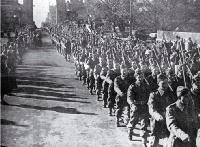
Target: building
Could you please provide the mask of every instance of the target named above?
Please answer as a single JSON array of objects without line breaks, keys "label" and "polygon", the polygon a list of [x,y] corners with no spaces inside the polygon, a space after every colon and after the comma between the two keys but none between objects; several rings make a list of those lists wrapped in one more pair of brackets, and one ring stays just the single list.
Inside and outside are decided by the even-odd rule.
[{"label": "building", "polygon": [[33,25],[34,21],[33,23],[33,0],[24,0],[23,3],[24,9],[25,7],[26,17],[25,15],[26,23],[32,25]]},{"label": "building", "polygon": [[65,21],[66,17],[66,7],[65,0],[56,0],[56,24],[63,23],[61,22]]},{"label": "building", "polygon": [[49,6],[49,10],[46,20],[46,22],[52,25],[55,25],[56,23],[56,6]]},{"label": "building", "polygon": [[4,32],[15,32],[16,29],[20,27],[21,27],[21,26],[24,22],[23,18],[25,13],[23,5],[20,5],[17,0],[1,0],[1,31]]}]

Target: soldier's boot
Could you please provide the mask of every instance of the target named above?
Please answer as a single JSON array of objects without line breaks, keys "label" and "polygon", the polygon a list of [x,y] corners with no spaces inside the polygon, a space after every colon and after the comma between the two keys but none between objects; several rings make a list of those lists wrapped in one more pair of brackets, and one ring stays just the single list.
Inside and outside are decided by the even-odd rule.
[{"label": "soldier's boot", "polygon": [[93,95],[93,92],[91,87],[90,90],[90,94]]},{"label": "soldier's boot", "polygon": [[97,89],[96,92],[97,97],[97,101],[101,100],[100,99],[100,95],[101,93],[99,89]]},{"label": "soldier's boot", "polygon": [[132,128],[128,128],[128,138],[131,142],[132,141],[133,131],[133,129]]},{"label": "soldier's boot", "polygon": [[106,108],[107,104],[107,97],[106,93],[103,93],[102,95],[103,103],[103,107]]},{"label": "soldier's boot", "polygon": [[112,108],[109,108],[109,116],[112,116]]},{"label": "soldier's boot", "polygon": [[147,138],[148,134],[147,131],[143,130],[141,130],[140,135],[142,138],[142,145],[145,147],[147,147],[147,141],[148,143]]},{"label": "soldier's boot", "polygon": [[103,107],[106,108],[107,104],[106,102],[103,102]]},{"label": "soldier's boot", "polygon": [[151,136],[150,143],[150,147],[157,147],[159,143],[159,138],[155,136]]},{"label": "soldier's boot", "polygon": [[116,126],[119,127],[120,127],[119,120],[118,116],[116,119]]},{"label": "soldier's boot", "polygon": [[87,78],[83,77],[83,85],[86,85],[86,79]]},{"label": "soldier's boot", "polygon": [[90,87],[90,79],[88,78],[86,80],[87,84],[87,88],[89,91]]}]

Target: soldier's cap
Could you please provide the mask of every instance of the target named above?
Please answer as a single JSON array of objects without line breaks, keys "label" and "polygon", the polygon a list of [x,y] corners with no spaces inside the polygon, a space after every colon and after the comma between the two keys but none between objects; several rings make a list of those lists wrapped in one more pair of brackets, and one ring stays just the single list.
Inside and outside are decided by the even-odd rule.
[{"label": "soldier's cap", "polygon": [[177,86],[177,97],[180,98],[180,97],[185,95],[188,94],[189,90],[189,89],[183,86],[179,86],[178,88]]},{"label": "soldier's cap", "polygon": [[194,82],[199,81],[200,81],[200,74],[197,74],[193,76],[193,80]]},{"label": "soldier's cap", "polygon": [[162,74],[157,75],[157,80],[158,84],[160,81],[163,81],[168,78],[167,77],[165,74],[161,73]]}]

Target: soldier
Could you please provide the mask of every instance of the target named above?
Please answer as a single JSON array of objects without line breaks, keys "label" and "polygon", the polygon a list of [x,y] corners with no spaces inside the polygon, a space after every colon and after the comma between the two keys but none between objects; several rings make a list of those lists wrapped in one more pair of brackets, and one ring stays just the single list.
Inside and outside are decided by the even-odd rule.
[{"label": "soldier", "polygon": [[71,49],[71,42],[68,38],[65,44],[64,53],[66,61],[69,62],[70,61]]},{"label": "soldier", "polygon": [[166,112],[166,121],[169,132],[170,130],[170,135],[167,143],[168,147],[196,147],[196,143],[195,145],[197,134],[197,130],[199,127],[199,123],[197,118],[197,114],[195,112],[194,108],[194,104],[191,97],[189,89],[186,88],[182,86],[179,86],[177,89],[177,94],[178,100],[174,103],[167,107]]},{"label": "soldier", "polygon": [[135,71],[137,68],[137,63],[134,61],[132,61],[131,64],[131,68],[128,69],[128,75],[129,83],[131,84],[135,83],[136,80],[134,74],[135,76]]},{"label": "soldier", "polygon": [[16,57],[17,58],[15,55],[14,50],[9,50],[8,53],[7,65],[10,70],[9,74],[10,78],[9,77],[10,81],[10,82],[12,89],[17,89],[16,73],[16,67],[17,61]]},{"label": "soldier", "polygon": [[113,64],[112,66],[112,61],[113,60],[109,59],[107,61],[107,67],[102,69],[100,76],[103,81],[102,86],[102,96],[103,102],[103,106],[105,109],[107,105],[108,95],[108,88],[109,84],[107,83],[106,78],[108,71],[108,70],[112,69]]},{"label": "soldier", "polygon": [[1,104],[8,105],[8,103],[4,100],[4,96],[5,94],[9,94],[11,91],[9,80],[8,73],[9,75],[9,68],[7,66],[7,59],[6,55],[2,54],[1,57],[1,86],[2,84],[1,91]]},{"label": "soldier", "polygon": [[159,74],[159,70],[158,67],[153,67],[152,70],[152,74],[148,76],[148,78],[147,79],[150,85],[151,91],[154,92],[156,91],[158,87],[157,80],[157,75]]},{"label": "soldier", "polygon": [[195,108],[197,113],[200,114],[200,74],[196,74],[193,78],[193,82],[191,90],[191,94],[194,102]]},{"label": "soldier", "polygon": [[151,136],[153,140],[152,141],[152,146],[155,147],[158,145],[159,141],[160,138],[165,137],[169,135],[169,133],[166,126],[165,119],[166,107],[175,102],[175,97],[173,93],[169,88],[168,84],[168,80],[166,76],[163,74],[161,74],[157,76],[157,80],[159,88],[158,88],[156,92],[152,92],[149,97],[148,105],[149,107],[149,112],[152,118],[151,123],[152,131]]},{"label": "soldier", "polygon": [[81,65],[82,76],[81,74],[82,77],[81,77],[83,81],[83,85],[87,84],[86,83],[87,78],[87,74],[84,64],[87,58],[87,56],[85,52],[85,49],[83,49],[81,55],[80,59]]},{"label": "soldier", "polygon": [[116,99],[115,98],[117,108],[116,113],[116,121],[117,127],[121,126],[119,124],[119,120],[122,114],[123,108],[127,106],[128,106],[127,101],[127,92],[129,84],[127,77],[127,68],[123,65],[121,65],[120,69],[121,75],[115,78],[114,83],[114,89],[117,94]]},{"label": "soldier", "polygon": [[108,92],[108,101],[109,115],[112,116],[112,109],[114,109],[114,105],[115,101],[116,93],[114,90],[114,79],[118,76],[120,75],[120,65],[117,61],[113,61],[113,69],[109,70],[108,71],[106,78],[106,82],[109,83]]},{"label": "soldier", "polygon": [[94,62],[92,58],[92,53],[89,53],[89,57],[85,60],[87,60],[86,63],[87,67],[84,68],[86,68],[87,76],[87,80],[86,78],[87,84],[87,88],[90,89],[90,78],[93,78],[93,75],[90,75],[93,73],[92,69],[93,71],[95,64],[94,66]]},{"label": "soldier", "polygon": [[94,69],[94,73],[95,83],[95,87],[97,96],[97,100],[99,100],[101,92],[102,87],[102,83],[103,81],[100,76],[101,71],[104,72],[106,72],[101,70],[106,68],[106,62],[104,58],[99,57],[99,64],[96,65]]},{"label": "soldier", "polygon": [[129,140],[132,140],[132,136],[133,130],[136,124],[139,122],[140,118],[142,119],[142,126],[141,131],[142,129],[144,133],[142,135],[144,138],[143,143],[146,143],[147,140],[146,135],[147,131],[147,127],[149,123],[149,119],[148,106],[147,104],[150,92],[150,86],[146,81],[144,78],[144,75],[141,70],[136,70],[135,77],[136,77],[136,81],[135,83],[130,85],[128,89],[127,96],[127,101],[130,106],[131,116],[130,115],[130,120],[127,126],[129,135],[128,133]]},{"label": "soldier", "polygon": [[190,68],[192,75],[195,75],[200,69],[200,63],[198,62],[198,58],[196,57],[194,57],[191,64]]},{"label": "soldier", "polygon": [[[180,67],[178,71],[177,76],[178,86],[184,86],[185,85],[184,80],[183,69]],[[188,88],[191,88],[191,81],[188,75],[185,75],[185,81]]]},{"label": "soldier", "polygon": [[166,74],[168,77],[168,82],[169,86],[174,93],[175,96],[176,94],[176,90],[178,86],[181,86],[180,83],[179,83],[174,71],[172,70],[174,69],[169,68],[171,69],[167,69]]}]

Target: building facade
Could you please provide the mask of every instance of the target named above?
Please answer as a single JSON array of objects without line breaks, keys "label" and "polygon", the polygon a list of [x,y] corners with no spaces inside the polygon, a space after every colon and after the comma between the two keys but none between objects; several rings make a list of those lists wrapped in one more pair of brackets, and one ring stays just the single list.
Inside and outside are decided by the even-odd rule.
[{"label": "building facade", "polygon": [[23,3],[23,5],[25,9],[26,15],[25,20],[26,18],[26,23],[32,25],[33,25],[33,0],[24,0]]},{"label": "building facade", "polygon": [[66,7],[65,0],[56,0],[56,23],[58,24],[63,22],[66,18]]}]

